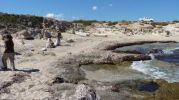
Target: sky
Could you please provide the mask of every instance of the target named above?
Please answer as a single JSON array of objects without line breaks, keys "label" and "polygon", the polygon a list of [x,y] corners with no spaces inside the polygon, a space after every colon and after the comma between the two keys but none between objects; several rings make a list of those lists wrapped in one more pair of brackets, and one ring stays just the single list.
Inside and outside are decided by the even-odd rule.
[{"label": "sky", "polygon": [[8,13],[13,14],[27,14],[39,16],[49,17],[54,18],[60,20],[74,20],[83,19],[90,20],[109,21],[114,21],[129,20],[133,21],[143,17],[147,17],[152,18],[158,21],[166,21],[179,20],[179,0],[0,0],[0,12]]}]

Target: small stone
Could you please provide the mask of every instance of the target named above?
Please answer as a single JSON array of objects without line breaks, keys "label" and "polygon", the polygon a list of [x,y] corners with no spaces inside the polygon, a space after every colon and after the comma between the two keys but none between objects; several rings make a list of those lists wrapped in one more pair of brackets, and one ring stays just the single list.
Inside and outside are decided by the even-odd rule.
[{"label": "small stone", "polygon": [[111,91],[116,92],[120,92],[119,87],[120,89],[120,85],[118,84],[116,84],[112,86]]},{"label": "small stone", "polygon": [[47,48],[42,48],[41,51],[47,51]]},{"label": "small stone", "polygon": [[72,39],[70,39],[65,42],[71,43],[76,42]]}]

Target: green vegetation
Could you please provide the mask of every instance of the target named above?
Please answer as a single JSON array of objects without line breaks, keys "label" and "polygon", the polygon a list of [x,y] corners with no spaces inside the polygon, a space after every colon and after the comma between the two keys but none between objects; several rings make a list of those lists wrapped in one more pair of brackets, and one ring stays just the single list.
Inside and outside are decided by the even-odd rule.
[{"label": "green vegetation", "polygon": [[98,22],[97,20],[75,20],[71,23],[80,23],[86,26],[89,26],[93,23]]},{"label": "green vegetation", "polygon": [[173,20],[175,21],[171,21],[174,23],[179,23],[179,20]]},{"label": "green vegetation", "polygon": [[179,92],[179,84],[177,83],[168,83],[164,81],[160,80],[157,80],[157,82],[160,86],[160,89],[157,91],[153,93],[144,93],[141,95],[143,95],[146,97],[142,100],[179,100],[179,94],[178,96]]},{"label": "green vegetation", "polygon": [[133,23],[137,21],[129,21],[123,20],[118,23],[121,25],[128,25]]},{"label": "green vegetation", "polygon": [[16,21],[16,17],[15,16],[11,16],[7,15],[5,16],[0,16],[1,23],[2,22],[6,23],[4,24],[12,23]]},{"label": "green vegetation", "polygon": [[152,26],[156,27],[157,25],[160,26],[166,26],[170,23],[166,22],[154,22],[153,21]]},{"label": "green vegetation", "polygon": [[108,22],[109,27],[110,26],[113,26],[117,24],[119,22]]},{"label": "green vegetation", "polygon": [[32,16],[28,15],[19,15],[7,14],[1,13],[0,16],[0,21],[1,25],[3,25],[9,27],[13,27],[11,26],[15,27],[19,26],[32,27],[40,27],[42,22],[43,22],[43,17]]}]

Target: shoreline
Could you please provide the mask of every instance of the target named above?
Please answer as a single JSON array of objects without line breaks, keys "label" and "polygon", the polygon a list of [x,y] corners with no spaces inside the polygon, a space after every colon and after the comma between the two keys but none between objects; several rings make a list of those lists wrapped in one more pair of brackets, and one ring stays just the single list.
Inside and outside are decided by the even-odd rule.
[{"label": "shoreline", "polygon": [[[108,91],[110,93],[113,86],[111,82],[110,85],[105,85],[106,83],[95,81],[93,84],[93,80],[87,80],[85,77],[85,73],[80,68],[81,65],[90,64],[113,64],[120,63],[124,61],[131,61],[135,59],[139,60],[144,59],[149,59],[149,57],[143,56],[136,54],[115,53],[109,50],[106,50],[106,48],[112,48],[120,45],[124,46],[125,42],[128,45],[132,43],[136,42],[137,44],[142,42],[146,43],[145,41],[160,41],[178,41],[179,37],[169,37],[159,38],[154,35],[152,39],[148,38],[146,40],[146,36],[122,36],[120,35],[104,37],[97,37],[93,36],[87,37],[83,37],[73,34],[63,33],[64,38],[62,42],[62,46],[55,48],[48,49],[47,51],[40,51],[45,45],[45,41],[36,39],[34,40],[29,40],[25,41],[25,45],[20,45],[15,42],[15,50],[22,55],[16,56],[16,65],[19,70],[23,69],[32,70],[36,69],[40,70],[36,72],[21,72],[23,71],[15,72],[0,72],[1,78],[2,78],[0,84],[5,84],[11,82],[12,84],[4,88],[5,90],[7,89],[11,91],[16,91],[12,94],[7,92],[3,92],[0,96],[2,98],[28,99],[31,98],[37,99],[41,99],[50,98],[48,99],[60,98],[64,100],[60,95],[65,95],[65,97],[73,96],[75,89],[77,89],[79,85],[86,83],[90,87],[96,87],[91,89],[96,91],[97,95],[103,96],[108,95]],[[129,97],[130,98],[136,98],[135,95],[129,95],[131,92],[127,90],[124,85],[124,89],[120,89],[121,92],[117,93],[116,92],[112,92],[115,95],[120,95],[125,98]],[[13,81],[14,77],[17,78],[21,77],[22,75],[25,76],[20,83]],[[66,41],[71,39],[75,42],[70,43]],[[69,89],[63,89],[63,87],[67,87]],[[143,95],[141,93],[138,98]],[[166,82],[165,84],[170,84]],[[136,93],[131,93],[138,95]],[[66,93],[63,92],[66,91]]]}]

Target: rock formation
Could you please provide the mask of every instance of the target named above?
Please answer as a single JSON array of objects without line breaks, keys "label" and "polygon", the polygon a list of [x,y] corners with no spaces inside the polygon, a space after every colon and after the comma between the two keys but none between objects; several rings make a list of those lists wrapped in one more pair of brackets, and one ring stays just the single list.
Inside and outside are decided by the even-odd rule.
[{"label": "rock formation", "polygon": [[70,96],[69,100],[100,100],[96,93],[94,89],[93,90],[90,86],[83,84],[79,84],[76,88],[75,94],[71,97]]}]

